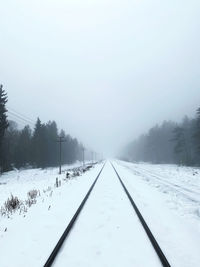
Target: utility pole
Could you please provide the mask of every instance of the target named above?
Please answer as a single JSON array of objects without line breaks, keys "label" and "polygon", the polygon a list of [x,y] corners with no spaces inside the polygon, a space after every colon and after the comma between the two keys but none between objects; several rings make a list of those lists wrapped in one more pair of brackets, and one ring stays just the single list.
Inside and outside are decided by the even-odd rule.
[{"label": "utility pole", "polygon": [[58,141],[57,141],[59,144],[59,173],[60,175],[62,171],[61,167],[62,169],[62,143],[67,141],[63,138],[65,137],[60,136]]}]

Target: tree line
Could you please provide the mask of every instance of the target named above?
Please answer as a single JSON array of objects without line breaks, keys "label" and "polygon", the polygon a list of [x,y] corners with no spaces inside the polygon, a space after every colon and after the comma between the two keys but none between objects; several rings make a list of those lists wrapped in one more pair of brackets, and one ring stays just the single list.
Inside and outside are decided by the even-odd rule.
[{"label": "tree line", "polygon": [[165,121],[160,125],[156,125],[149,130],[147,134],[144,134],[126,146],[122,153],[122,158],[132,161],[141,161],[155,163],[172,163],[190,166],[195,165],[200,165],[200,107],[197,111],[196,118],[189,119],[186,115],[180,123],[176,123],[171,121]]},{"label": "tree line", "polygon": [[17,168],[29,166],[42,168],[46,167],[57,166],[59,161],[59,145],[58,140],[61,135],[65,142],[62,143],[62,163],[65,164],[73,163],[77,160],[82,160],[82,151],[83,147],[76,138],[73,138],[62,130],[59,132],[55,121],[50,121],[46,123],[42,123],[39,117],[36,122],[33,131],[28,124],[22,129],[18,129],[18,124],[14,121],[8,121],[7,114],[6,104],[8,100],[7,95],[1,84],[0,87],[0,168],[1,172],[7,171],[13,168]]}]

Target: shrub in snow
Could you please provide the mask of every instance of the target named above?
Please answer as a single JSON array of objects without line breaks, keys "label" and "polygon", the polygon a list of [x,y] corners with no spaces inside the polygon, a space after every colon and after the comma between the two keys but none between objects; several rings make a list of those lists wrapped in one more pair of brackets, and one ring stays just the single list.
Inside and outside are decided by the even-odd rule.
[{"label": "shrub in snow", "polygon": [[16,210],[19,209],[19,208],[21,204],[21,201],[17,198],[19,197],[14,197],[11,193],[11,197],[7,199],[7,200],[4,205],[5,209],[7,212],[11,212],[11,213]]},{"label": "shrub in snow", "polygon": [[34,204],[36,204],[36,199],[34,199],[28,198],[25,202],[25,204],[29,207],[30,207]]},{"label": "shrub in snow", "polygon": [[25,202],[25,204],[29,207],[30,207],[37,202],[36,199],[39,194],[39,191],[34,189],[32,190],[30,190],[27,194],[28,198]]},{"label": "shrub in snow", "polygon": [[27,208],[32,206],[32,205],[36,203],[36,199],[39,194],[40,196],[40,192],[39,191],[34,189],[35,190],[31,190],[27,193],[28,199],[27,199],[24,201],[19,200],[19,198],[15,196],[15,198],[11,193],[11,197],[7,199],[7,200],[4,204],[0,209],[0,214],[3,216],[8,216],[9,218],[10,214],[11,214],[16,211],[19,210],[19,214],[23,214],[27,212]]},{"label": "shrub in snow", "polygon": [[29,199],[33,199],[31,200],[36,199],[36,197],[37,197],[39,193],[38,190],[33,189],[35,190],[30,190],[27,194]]},{"label": "shrub in snow", "polygon": [[10,199],[9,197],[8,199],[5,203],[5,206],[8,211],[12,211],[17,209],[18,207],[19,209],[20,203],[20,199],[19,201],[18,197],[14,197],[12,194]]},{"label": "shrub in snow", "polygon": [[80,176],[80,172],[78,170],[74,170],[73,173],[72,177]]},{"label": "shrub in snow", "polygon": [[3,216],[8,216],[8,219],[11,213],[12,215],[12,213],[17,211],[18,209],[20,214],[23,212],[23,213],[27,211],[27,209],[23,202],[24,201],[19,200],[19,198],[18,197],[14,197],[11,193],[11,197],[7,199],[7,200],[1,208],[0,210],[0,214]]}]

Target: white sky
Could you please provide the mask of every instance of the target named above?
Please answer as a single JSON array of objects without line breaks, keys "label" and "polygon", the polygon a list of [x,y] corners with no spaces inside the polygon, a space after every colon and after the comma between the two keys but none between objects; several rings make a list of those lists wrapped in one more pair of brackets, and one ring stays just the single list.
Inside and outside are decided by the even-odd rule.
[{"label": "white sky", "polygon": [[117,150],[123,145],[145,131],[154,124],[165,119],[179,120],[185,115],[194,116],[196,110],[200,105],[200,9],[200,0],[194,0],[161,0],[125,0],[121,1],[111,0],[8,0],[0,0],[0,80],[9,96],[9,106],[34,119],[39,115],[43,122],[49,119],[56,120],[59,126],[91,147],[106,154]]}]

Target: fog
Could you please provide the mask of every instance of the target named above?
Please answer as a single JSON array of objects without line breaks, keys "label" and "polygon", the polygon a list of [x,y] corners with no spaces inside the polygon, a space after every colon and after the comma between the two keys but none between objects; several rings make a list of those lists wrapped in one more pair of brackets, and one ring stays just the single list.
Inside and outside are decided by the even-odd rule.
[{"label": "fog", "polygon": [[124,145],[146,131],[152,126],[165,120],[181,120],[184,115],[193,116],[200,103],[200,39],[199,35],[200,23],[199,11],[200,7],[200,1],[171,0],[167,1],[151,0],[120,1],[108,0],[42,0],[9,0],[1,1],[0,28],[1,37],[0,46],[0,80],[8,94],[9,100],[8,106],[35,120],[38,116],[45,122],[50,119],[56,121],[59,127],[76,137],[88,147],[108,155],[113,155]]}]

